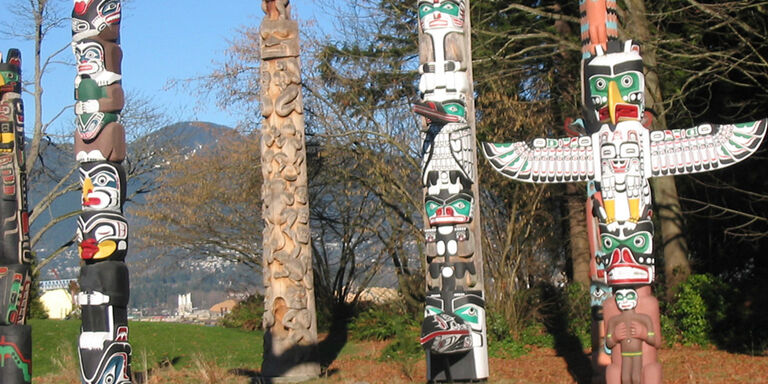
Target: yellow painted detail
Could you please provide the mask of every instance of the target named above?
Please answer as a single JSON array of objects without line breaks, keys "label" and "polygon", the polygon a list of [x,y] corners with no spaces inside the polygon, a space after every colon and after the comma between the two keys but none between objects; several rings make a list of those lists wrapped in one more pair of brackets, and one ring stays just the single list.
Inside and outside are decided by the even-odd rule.
[{"label": "yellow painted detail", "polygon": [[615,81],[610,81],[608,89],[608,103],[610,118],[612,124],[616,124],[617,120],[616,115],[616,105],[623,102],[623,100],[617,84]]},{"label": "yellow painted detail", "polygon": [[106,240],[98,244],[99,251],[94,255],[93,259],[102,259],[106,258],[110,256],[114,253],[117,248],[117,246],[115,242],[111,240]]}]

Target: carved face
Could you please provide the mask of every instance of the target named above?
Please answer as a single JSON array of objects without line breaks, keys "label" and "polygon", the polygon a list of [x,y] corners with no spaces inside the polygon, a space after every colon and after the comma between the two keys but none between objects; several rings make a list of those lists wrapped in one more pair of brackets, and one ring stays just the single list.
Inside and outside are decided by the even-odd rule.
[{"label": "carved face", "polygon": [[82,188],[82,205],[84,210],[103,210],[120,211],[123,202],[124,188],[123,180],[125,180],[124,171],[119,164],[107,162],[89,162],[87,163],[82,163],[79,169]]},{"label": "carved face", "polygon": [[21,83],[20,80],[20,76],[18,72],[18,68],[12,65],[4,64],[0,64],[0,94],[8,92],[19,92]]},{"label": "carved face", "polygon": [[653,224],[649,219],[637,223],[634,227],[630,226],[620,227],[612,231],[608,231],[608,226],[600,223],[600,236],[602,243],[602,251],[605,255],[603,261],[606,265],[607,281],[608,285],[621,285],[648,284],[653,281],[655,271],[653,254]]},{"label": "carved face", "polygon": [[[17,49],[9,49],[5,62],[0,61],[0,96],[7,92],[21,93],[21,52]],[[0,54],[0,59],[2,58]]]},{"label": "carved face", "polygon": [[644,109],[644,89],[645,89],[642,59],[637,50],[636,46],[632,46],[631,42],[627,42],[623,52],[600,54],[589,60],[585,69],[585,92],[589,92],[585,101],[590,104],[589,110],[593,112],[599,122],[615,124],[621,121],[634,120],[641,120]]},{"label": "carved face", "polygon": [[78,218],[77,240],[79,247],[79,253],[82,260],[97,260],[109,258],[120,260],[124,259],[127,249],[128,226],[126,220],[121,214],[115,213],[96,211],[98,212],[84,212]]},{"label": "carved face", "polygon": [[427,178],[428,182],[428,192],[425,198],[425,208],[429,221],[431,225],[444,225],[466,223],[472,220],[473,200],[471,189],[471,183],[465,180],[458,171],[431,171]]},{"label": "carved face", "polygon": [[615,292],[615,297],[616,303],[619,309],[623,311],[634,309],[637,305],[638,298],[637,293],[634,289],[620,289]]},{"label": "carved face", "polygon": [[94,75],[105,70],[105,58],[103,46],[97,42],[92,40],[89,40],[78,43],[74,46],[74,53],[77,63],[78,75]]},{"label": "carved face", "polygon": [[604,177],[609,176],[614,177],[617,185],[624,184],[625,180],[627,176],[642,176],[641,161],[641,149],[640,134],[634,130],[618,129],[612,132],[608,130],[604,131],[600,134],[600,156]]},{"label": "carved face", "polygon": [[72,33],[77,36],[76,40],[95,35],[107,28],[109,26],[119,24],[121,16],[121,5],[119,0],[75,0],[72,18]]},{"label": "carved face", "polygon": [[463,0],[420,0],[418,3],[419,17],[423,30],[443,28],[448,28],[458,30],[463,29],[464,20],[465,6]]}]

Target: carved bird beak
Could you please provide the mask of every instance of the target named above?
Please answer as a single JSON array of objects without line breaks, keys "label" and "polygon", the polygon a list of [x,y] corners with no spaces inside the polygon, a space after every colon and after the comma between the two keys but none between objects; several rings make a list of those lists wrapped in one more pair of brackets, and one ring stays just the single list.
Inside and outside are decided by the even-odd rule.
[{"label": "carved bird beak", "polygon": [[616,105],[623,102],[617,83],[614,81],[610,81],[608,91],[608,104],[610,119],[612,124],[615,125],[617,121],[616,110]]},{"label": "carved bird beak", "polygon": [[86,177],[83,182],[82,189],[82,202],[85,204],[89,202],[89,199],[88,195],[92,192],[93,192],[93,185],[89,177]]}]

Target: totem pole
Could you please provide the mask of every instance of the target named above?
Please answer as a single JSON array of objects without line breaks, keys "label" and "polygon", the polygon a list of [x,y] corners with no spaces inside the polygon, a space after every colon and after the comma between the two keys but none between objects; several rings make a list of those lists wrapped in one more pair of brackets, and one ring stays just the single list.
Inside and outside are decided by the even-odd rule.
[{"label": "totem pole", "polygon": [[263,121],[260,146],[263,178],[262,196],[265,225],[263,237],[265,300],[264,326],[265,330],[262,375],[266,377],[282,377],[294,380],[310,379],[320,375],[320,367],[315,355],[317,332],[309,222],[308,189],[304,123],[299,55],[299,40],[298,23],[290,18],[289,0],[264,0],[261,5],[265,15],[260,29],[261,45],[261,97]]},{"label": "totem pole", "polygon": [[26,323],[28,299],[31,281],[30,265],[32,261],[29,239],[25,164],[24,157],[24,126],[23,105],[21,95],[21,57],[19,49],[10,49],[4,62],[0,53],[0,172],[2,172],[2,191],[0,195],[0,216],[2,220],[3,235],[0,250],[0,382],[10,384],[31,383],[31,329]]},{"label": "totem pole", "polygon": [[121,84],[121,69],[122,51],[119,44],[121,12],[120,0],[75,0],[72,16],[72,47],[76,59],[75,98],[76,127],[74,148],[82,189],[82,210],[77,220],[77,241],[81,265],[79,281],[80,290],[75,299],[81,308],[82,322],[78,345],[81,379],[85,384],[106,383],[131,383],[130,359],[131,349],[128,339],[127,306],[129,298],[129,272],[124,261],[127,253],[128,225],[123,213],[126,190],[126,174],[121,164],[126,155],[125,134],[120,119],[120,113],[124,105],[124,96]]},{"label": "totem pole", "polygon": [[488,377],[487,341],[485,321],[485,305],[479,210],[473,95],[472,88],[469,0],[418,0],[420,56],[419,101],[415,102],[414,111],[424,117],[422,131],[422,181],[425,209],[425,251],[428,265],[426,276],[427,284],[425,318],[423,322],[421,342],[427,353],[427,380],[432,381],[458,381],[483,380]]},{"label": "totem pole", "polygon": [[[585,0],[581,2],[583,41],[582,84],[583,119],[570,127],[582,131],[583,136],[559,139],[538,138],[528,142],[496,144],[483,143],[484,153],[493,167],[505,176],[521,181],[541,183],[588,181],[588,231],[592,245],[593,313],[595,322],[605,319],[605,327],[594,326],[593,349],[599,364],[608,364],[598,351],[610,347],[610,363],[604,372],[607,383],[639,383],[635,378],[641,377],[644,384],[661,383],[661,367],[655,354],[661,340],[658,300],[652,294],[650,286],[655,277],[651,191],[648,179],[654,177],[704,172],[729,166],[746,158],[755,152],[764,137],[768,120],[736,124],[703,124],[692,128],[650,132],[647,128],[650,120],[645,111],[645,80],[639,46],[630,41],[616,41],[615,2],[603,0]],[[616,290],[616,300],[605,300]],[[630,295],[632,304],[623,303]]]}]

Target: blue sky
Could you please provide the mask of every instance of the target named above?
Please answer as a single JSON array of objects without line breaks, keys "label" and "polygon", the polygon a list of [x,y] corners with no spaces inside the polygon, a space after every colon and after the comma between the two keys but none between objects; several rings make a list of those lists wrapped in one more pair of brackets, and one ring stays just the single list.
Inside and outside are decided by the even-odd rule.
[{"label": "blue sky", "polygon": [[[174,120],[198,120],[233,126],[240,119],[218,109],[212,101],[200,103],[200,96],[183,89],[165,89],[169,79],[185,79],[204,75],[214,68],[213,62],[221,60],[230,40],[234,38],[239,27],[260,24],[262,17],[261,0],[228,0],[219,6],[217,2],[194,0],[132,0],[123,5],[121,31],[121,45],[124,53],[123,64],[123,85],[127,93],[138,93],[151,98],[155,104],[161,105]],[[43,121],[47,122],[65,106],[73,103],[74,65],[62,65],[53,66],[44,79]],[[291,0],[293,18],[302,21],[316,19],[325,32],[331,17],[325,14],[318,0]],[[24,80],[31,80],[33,73],[33,42],[9,39],[0,32],[0,50],[4,56],[9,47],[22,49]],[[43,47],[43,54],[47,55],[67,45],[72,40],[68,22],[64,27],[51,32]],[[49,132],[62,134],[70,129],[74,113],[70,108],[52,125]],[[24,95],[27,119],[30,123],[33,116],[32,96]],[[71,1],[56,0],[67,17],[71,12]],[[69,48],[57,57],[61,61],[75,62]],[[0,24],[8,23],[0,14]]]}]

